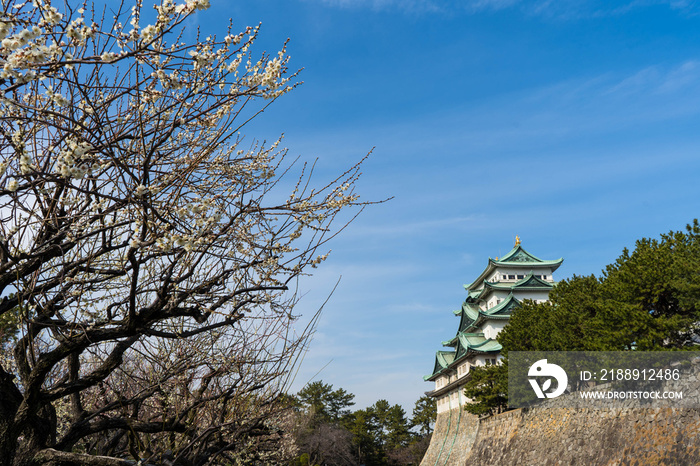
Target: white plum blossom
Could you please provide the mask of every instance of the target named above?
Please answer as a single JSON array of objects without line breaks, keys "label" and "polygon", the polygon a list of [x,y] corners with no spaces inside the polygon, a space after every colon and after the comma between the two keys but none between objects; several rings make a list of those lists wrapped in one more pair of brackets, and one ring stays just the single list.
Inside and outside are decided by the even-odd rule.
[{"label": "white plum blossom", "polygon": [[142,197],[146,195],[149,191],[149,188],[143,185],[144,184],[139,184],[135,189],[134,194],[138,197]]},{"label": "white plum blossom", "polygon": [[158,31],[157,27],[153,25],[149,25],[144,28],[141,31],[140,35],[141,39],[147,42],[150,42],[156,35]]},{"label": "white plum blossom", "polygon": [[[361,204],[353,191],[362,162],[317,188],[308,169],[289,160],[279,140],[269,143],[246,139],[239,131],[247,120],[295,85],[285,44],[270,54],[257,48],[258,27],[206,32],[201,39],[185,28],[211,4],[209,0],[156,0],[155,11],[138,0],[103,12],[84,7],[80,1],[6,0],[0,20],[0,115],[5,136],[0,141],[0,249],[6,253],[0,278],[17,298],[8,309],[32,303],[31,317],[46,309],[46,322],[30,317],[17,323],[28,344],[3,353],[8,358],[25,358],[17,375],[18,393],[28,393],[57,417],[45,426],[53,438],[75,434],[74,445],[95,445],[95,454],[114,455],[115,461],[136,455],[124,440],[115,443],[108,452],[82,424],[87,419],[115,419],[101,435],[119,439],[127,433],[138,450],[146,441],[154,459],[168,447],[185,463],[219,464],[253,451],[270,451],[277,438],[262,447],[250,446],[249,430],[260,411],[275,405],[275,400],[254,387],[275,387],[306,343],[307,332],[299,339],[292,326],[295,295],[287,287],[328,257],[320,248],[344,226],[332,223],[341,211]],[[214,436],[234,451],[220,451],[207,444]],[[77,464],[85,458],[68,447],[65,460]],[[5,461],[0,450],[0,464],[24,464],[22,459]],[[176,419],[177,425],[159,427],[160,420]],[[233,377],[242,394],[228,392]],[[48,362],[39,369],[28,358]],[[65,371],[77,362],[75,377]],[[283,195],[290,179],[292,194]],[[0,438],[6,445],[18,440]]]},{"label": "white plum blossom", "polygon": [[31,161],[29,156],[25,151],[20,157],[20,172],[23,174],[27,174],[31,172],[34,168],[33,166],[32,168]]},{"label": "white plum blossom", "polygon": [[87,153],[93,148],[91,144],[84,141],[79,143],[75,138],[71,138],[66,141],[66,147],[59,152],[56,163],[56,171],[65,178],[72,177],[80,179],[91,172],[95,168],[95,164],[84,159]]},{"label": "white plum blossom", "polygon": [[51,100],[58,105],[62,107],[65,107],[70,105],[70,101],[61,94],[53,91],[50,87],[46,90],[46,94],[49,98]]},{"label": "white plum blossom", "polygon": [[10,24],[4,21],[0,21],[0,39],[4,39],[7,35],[11,29],[11,28]]},{"label": "white plum blossom", "polygon": [[105,52],[100,55],[100,59],[105,62],[110,62],[114,60],[119,57],[119,54],[111,52]]}]

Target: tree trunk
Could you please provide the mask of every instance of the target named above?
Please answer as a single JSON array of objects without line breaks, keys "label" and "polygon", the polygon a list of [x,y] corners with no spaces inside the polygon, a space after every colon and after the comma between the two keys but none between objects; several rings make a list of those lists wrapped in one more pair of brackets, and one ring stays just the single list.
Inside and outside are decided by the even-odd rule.
[{"label": "tree trunk", "polygon": [[60,451],[52,449],[45,449],[38,452],[31,461],[25,464],[48,466],[134,466],[135,462],[133,461],[110,457],[89,455]]},{"label": "tree trunk", "polygon": [[27,415],[27,420],[25,424],[25,428],[21,430],[22,440],[17,446],[14,463],[6,463],[21,466],[30,464],[37,452],[51,446],[55,445],[56,441],[56,415],[55,410],[51,404],[47,403],[42,406],[37,412]]},{"label": "tree trunk", "polygon": [[22,401],[22,395],[13,382],[13,376],[0,367],[0,464],[12,464],[17,447],[17,440],[16,429],[14,423],[15,415]]}]

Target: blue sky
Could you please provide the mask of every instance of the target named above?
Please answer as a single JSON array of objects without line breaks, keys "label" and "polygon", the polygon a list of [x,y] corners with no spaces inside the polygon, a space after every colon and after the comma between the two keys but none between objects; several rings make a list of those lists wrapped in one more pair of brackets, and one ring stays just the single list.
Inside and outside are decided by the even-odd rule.
[{"label": "blue sky", "polygon": [[297,311],[310,315],[342,276],[339,286],[326,307],[294,387],[298,389],[314,377],[355,394],[358,409],[383,398],[411,410],[416,399],[432,387],[421,378],[432,370],[435,351],[456,332],[457,320],[452,314],[466,296],[462,286],[480,274],[489,258],[506,254],[518,234],[527,250],[544,259],[565,258],[555,279],[598,272],[638,239],[681,228],[698,215],[700,158],[700,6],[693,1],[477,0],[250,0],[231,2],[212,0],[212,8],[198,15],[201,28],[221,33],[227,24],[218,19],[232,17],[235,30],[263,22],[257,50],[276,51],[288,37],[292,67],[302,68],[303,85],[271,106],[244,131],[252,137],[271,140],[283,133],[291,155],[317,158],[320,179],[348,167],[374,148],[358,190],[367,201],[393,197],[392,201],[367,209],[331,246],[331,256],[313,278],[301,284],[305,295]]}]

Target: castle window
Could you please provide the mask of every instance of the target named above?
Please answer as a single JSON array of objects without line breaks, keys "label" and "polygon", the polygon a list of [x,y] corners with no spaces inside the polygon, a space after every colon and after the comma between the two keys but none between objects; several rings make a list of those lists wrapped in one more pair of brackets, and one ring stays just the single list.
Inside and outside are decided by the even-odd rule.
[{"label": "castle window", "polygon": [[515,279],[515,275],[508,275],[508,279],[513,280]]},{"label": "castle window", "polygon": [[524,275],[517,275],[518,280],[519,279],[523,279],[524,277]]}]

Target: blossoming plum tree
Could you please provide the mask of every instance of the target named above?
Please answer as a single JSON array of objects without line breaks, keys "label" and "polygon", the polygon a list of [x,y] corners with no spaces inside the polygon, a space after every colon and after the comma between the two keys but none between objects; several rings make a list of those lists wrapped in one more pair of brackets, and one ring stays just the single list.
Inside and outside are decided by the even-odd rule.
[{"label": "blossoming plum tree", "polygon": [[13,338],[4,337],[0,370],[0,464],[133,464],[133,460],[166,464],[209,464],[242,461],[270,463],[283,460],[294,449],[283,433],[284,416],[276,400],[311,332],[294,330],[295,282],[327,257],[320,248],[346,224],[330,225],[345,208],[364,205],[354,192],[360,164],[315,189],[309,182],[311,168],[287,162],[280,143],[247,142],[238,130],[268,104],[294,87],[295,73],[289,73],[286,45],[277,54],[254,56],[252,49],[258,27],[183,41],[186,18],[208,7],[209,0],[161,1],[152,11],[141,4],[92,6],[60,2],[60,9],[47,0],[3,0],[0,26],[0,321],[12,323]]}]

